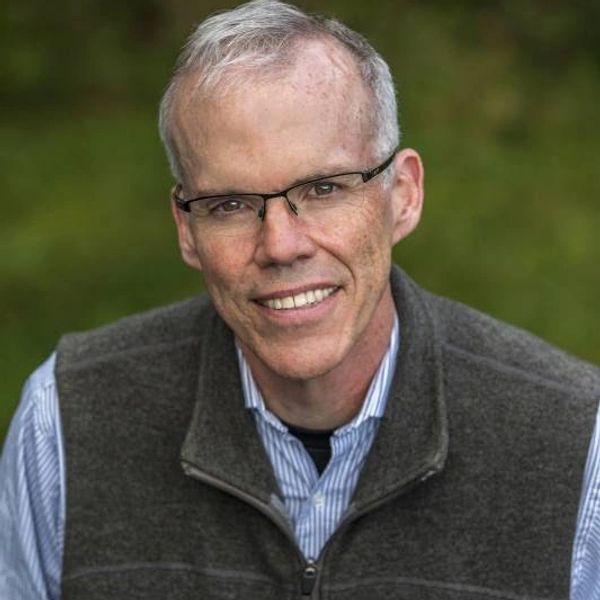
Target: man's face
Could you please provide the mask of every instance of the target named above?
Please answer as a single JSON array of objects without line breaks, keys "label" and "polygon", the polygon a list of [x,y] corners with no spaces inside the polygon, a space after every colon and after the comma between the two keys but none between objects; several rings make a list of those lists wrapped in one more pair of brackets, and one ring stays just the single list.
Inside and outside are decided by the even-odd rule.
[{"label": "man's face", "polygon": [[[187,214],[174,210],[184,261],[203,272],[207,289],[220,315],[233,330],[251,364],[283,377],[310,379],[325,374],[350,358],[360,364],[360,353],[369,352],[369,337],[389,331],[393,317],[389,277],[392,245],[416,226],[420,205],[420,162],[414,151],[403,151],[396,160],[398,175],[387,188],[381,175],[364,186],[365,199],[356,210],[345,212],[323,225],[309,227],[302,214],[294,215],[283,198],[269,199],[267,214],[257,233],[234,238],[198,231]],[[266,193],[283,189],[302,179],[374,167],[378,162],[369,140],[368,97],[357,77],[356,68],[344,51],[328,43],[305,43],[296,64],[278,78],[232,84],[224,95],[200,101],[188,95],[179,102],[176,121],[187,177],[183,191],[185,196],[234,191]],[[275,308],[270,300],[279,299],[284,307],[290,305],[290,298],[316,300],[330,291],[330,295],[299,308]]]}]

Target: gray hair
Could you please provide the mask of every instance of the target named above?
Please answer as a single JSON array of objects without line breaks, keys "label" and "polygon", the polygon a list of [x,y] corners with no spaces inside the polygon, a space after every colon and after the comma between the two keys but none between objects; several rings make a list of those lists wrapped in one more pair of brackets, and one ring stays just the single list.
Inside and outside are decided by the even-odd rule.
[{"label": "gray hair", "polygon": [[394,84],[388,65],[364,37],[333,18],[306,14],[296,7],[276,0],[253,0],[234,9],[213,15],[200,24],[189,38],[177,61],[174,73],[161,100],[159,112],[159,129],[172,172],[177,181],[183,181],[183,171],[174,134],[173,111],[181,81],[192,72],[196,75],[195,90],[213,91],[224,75],[236,69],[253,70],[284,67],[292,62],[290,51],[298,41],[307,39],[328,38],[338,42],[347,49],[355,60],[361,77],[372,97],[376,153],[381,160],[398,146],[400,137]]}]

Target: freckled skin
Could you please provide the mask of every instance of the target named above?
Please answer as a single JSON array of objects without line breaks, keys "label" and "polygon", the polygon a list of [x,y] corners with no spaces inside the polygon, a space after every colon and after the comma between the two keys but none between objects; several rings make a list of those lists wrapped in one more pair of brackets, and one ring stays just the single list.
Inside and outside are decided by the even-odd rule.
[{"label": "freckled skin", "polygon": [[[369,383],[387,346],[393,320],[393,303],[389,282],[392,245],[412,231],[419,221],[422,199],[422,169],[418,154],[406,148],[394,160],[395,175],[392,185],[385,188],[381,176],[364,186],[365,202],[336,221],[316,226],[292,214],[283,198],[271,199],[259,235],[232,238],[198,233],[182,212],[173,210],[184,260],[193,268],[203,271],[206,285],[218,312],[234,332],[269,407],[281,417],[295,424],[316,427],[341,425],[357,412]],[[305,41],[294,65],[275,79],[264,78],[245,86],[229,86],[227,93],[211,98],[182,98],[178,108],[179,146],[185,157],[187,194],[204,189],[267,192],[285,188],[294,181],[318,171],[332,173],[370,168],[378,164],[370,140],[368,120],[371,105],[350,57],[331,42]],[[318,319],[272,319],[253,299],[310,284],[339,286],[327,309]]]}]

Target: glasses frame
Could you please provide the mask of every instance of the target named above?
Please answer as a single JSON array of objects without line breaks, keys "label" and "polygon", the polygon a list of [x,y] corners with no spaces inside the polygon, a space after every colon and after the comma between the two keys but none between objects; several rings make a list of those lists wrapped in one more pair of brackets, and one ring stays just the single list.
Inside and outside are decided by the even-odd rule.
[{"label": "glasses frame", "polygon": [[189,213],[191,212],[190,205],[197,201],[222,198],[227,198],[233,196],[242,198],[247,197],[260,197],[263,201],[263,206],[258,210],[257,215],[259,219],[264,220],[266,213],[267,201],[274,198],[283,197],[285,198],[290,209],[294,215],[298,215],[298,208],[288,197],[288,193],[295,188],[331,178],[347,175],[360,175],[365,184],[384,171],[389,167],[399,150],[397,147],[390,156],[379,165],[371,169],[360,171],[352,171],[323,176],[297,183],[285,189],[278,192],[268,193],[233,193],[204,195],[192,198],[187,200],[179,196],[183,186],[179,183],[172,189],[172,198],[178,208],[183,211]]}]

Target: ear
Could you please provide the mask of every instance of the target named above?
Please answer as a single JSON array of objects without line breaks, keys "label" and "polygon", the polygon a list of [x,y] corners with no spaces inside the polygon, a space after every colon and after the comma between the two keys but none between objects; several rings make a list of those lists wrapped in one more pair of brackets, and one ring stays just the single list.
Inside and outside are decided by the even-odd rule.
[{"label": "ear", "polygon": [[399,151],[394,160],[394,178],[392,186],[393,224],[394,222],[393,239],[394,244],[408,236],[417,226],[420,220],[424,196],[424,171],[421,159],[418,153],[410,148]]},{"label": "ear", "polygon": [[171,192],[171,210],[175,223],[177,231],[178,239],[181,255],[185,263],[198,271],[202,271],[202,266],[200,258],[198,254],[196,242],[190,223],[189,214],[177,207],[174,199],[175,187]]}]

